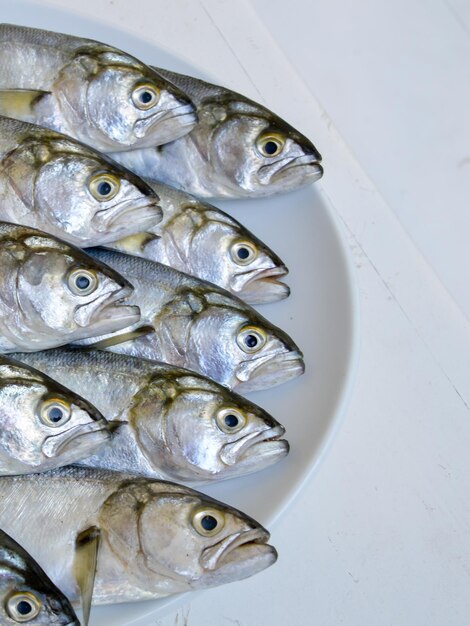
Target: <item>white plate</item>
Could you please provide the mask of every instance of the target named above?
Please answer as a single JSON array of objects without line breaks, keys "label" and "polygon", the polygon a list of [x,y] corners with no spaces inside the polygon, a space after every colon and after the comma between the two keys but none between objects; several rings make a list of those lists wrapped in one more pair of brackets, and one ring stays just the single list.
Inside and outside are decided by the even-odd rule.
[{"label": "white plate", "polygon": [[[307,370],[304,376],[272,390],[251,394],[251,398],[273,414],[287,429],[292,451],[285,461],[261,473],[205,488],[206,492],[243,510],[270,528],[274,520],[291,501],[320,460],[338,424],[350,392],[358,349],[358,330],[356,293],[345,243],[321,184],[285,195],[263,200],[222,202],[217,203],[256,233],[281,256],[291,270],[288,281],[292,289],[292,296],[285,301],[260,308],[262,314],[291,334],[304,352]],[[204,71],[190,66],[159,48],[138,40],[134,36],[70,14],[30,2],[6,0],[1,4],[0,21],[41,27],[97,39],[118,46],[147,62],[178,71],[204,77]],[[168,600],[95,608],[90,626],[128,626],[132,624],[147,624],[168,608],[168,603],[182,600]],[[276,544],[275,532],[271,543]]]}]

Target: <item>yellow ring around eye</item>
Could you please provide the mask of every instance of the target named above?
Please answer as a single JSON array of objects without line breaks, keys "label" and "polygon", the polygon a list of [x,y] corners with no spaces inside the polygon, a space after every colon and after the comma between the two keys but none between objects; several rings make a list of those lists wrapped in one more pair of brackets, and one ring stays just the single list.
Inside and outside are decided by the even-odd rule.
[{"label": "yellow ring around eye", "polygon": [[286,143],[285,139],[282,135],[275,133],[268,133],[260,136],[257,141],[257,147],[261,154],[266,157],[274,157],[279,155],[282,151]]},{"label": "yellow ring around eye", "polygon": [[160,98],[160,91],[155,85],[149,84],[141,84],[133,90],[132,95],[132,100],[135,106],[141,110],[147,110],[151,108],[156,105]]},{"label": "yellow ring around eye", "polygon": [[24,591],[26,592],[17,593],[13,594],[8,600],[6,604],[6,610],[11,619],[19,623],[25,623],[30,621],[36,617],[40,612],[42,607],[42,603],[34,594]]},{"label": "yellow ring around eye", "polygon": [[206,537],[210,537],[218,534],[222,530],[225,525],[225,519],[223,513],[217,509],[209,508],[199,508],[192,518],[192,524],[197,533]]},{"label": "yellow ring around eye", "polygon": [[240,241],[231,246],[231,254],[232,258],[237,264],[242,265],[246,265],[252,262],[258,255],[258,251],[250,242]]},{"label": "yellow ring around eye", "polygon": [[49,398],[49,399],[42,401],[39,408],[39,415],[42,422],[46,425],[52,427],[58,427],[68,422],[71,416],[71,405],[65,400],[58,398]]},{"label": "yellow ring around eye", "polygon": [[80,268],[75,268],[68,274],[67,281],[68,287],[75,295],[86,296],[94,292],[98,286],[99,282],[97,274],[91,270]]},{"label": "yellow ring around eye", "polygon": [[227,434],[236,433],[243,429],[246,424],[246,418],[237,408],[224,408],[217,413],[216,422],[220,429]]},{"label": "yellow ring around eye", "polygon": [[88,185],[90,192],[97,201],[105,202],[113,199],[119,192],[121,183],[119,178],[109,173],[101,173],[92,177]]},{"label": "yellow ring around eye", "polygon": [[255,353],[262,349],[266,343],[267,337],[264,331],[260,328],[252,326],[246,326],[240,330],[237,336],[237,343],[241,350],[249,354]]}]

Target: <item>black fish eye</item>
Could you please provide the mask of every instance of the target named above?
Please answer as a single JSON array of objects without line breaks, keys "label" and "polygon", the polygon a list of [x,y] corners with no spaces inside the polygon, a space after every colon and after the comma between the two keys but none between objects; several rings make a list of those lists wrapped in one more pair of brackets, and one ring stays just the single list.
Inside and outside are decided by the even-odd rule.
[{"label": "black fish eye", "polygon": [[201,520],[201,525],[203,529],[209,532],[214,530],[217,527],[218,523],[217,519],[211,515],[205,515]]},{"label": "black fish eye", "polygon": [[250,254],[250,252],[248,249],[248,248],[241,246],[243,247],[238,248],[237,252],[237,256],[242,260],[244,260],[248,258]]},{"label": "black fish eye", "polygon": [[142,91],[139,95],[139,99],[143,104],[147,104],[152,100],[153,96],[149,91]]},{"label": "black fish eye", "polygon": [[75,268],[69,273],[67,281],[70,289],[73,293],[79,296],[85,296],[91,294],[97,289],[99,282],[98,277],[94,271],[82,268]]},{"label": "black fish eye", "polygon": [[263,329],[255,326],[246,326],[240,330],[237,337],[237,343],[242,350],[247,353],[253,353],[257,352],[263,348],[267,341],[267,336]]},{"label": "black fish eye", "polygon": [[20,615],[25,616],[31,613],[33,609],[32,605],[28,602],[24,600],[22,600],[17,604],[16,608],[18,612]]},{"label": "black fish eye", "polygon": [[192,523],[194,528],[198,534],[207,537],[213,536],[220,533],[225,524],[225,519],[223,513],[214,508],[204,508],[196,511],[193,516]]},{"label": "black fish eye", "polygon": [[26,591],[17,593],[16,593],[9,598],[5,607],[9,617],[11,617],[14,622],[19,623],[29,622],[40,614],[42,603],[40,599],[30,592]]},{"label": "black fish eye", "polygon": [[76,277],[75,283],[78,289],[83,290],[87,289],[89,287],[90,283],[90,279],[86,276],[81,275]]},{"label": "black fish eye", "polygon": [[72,412],[70,404],[65,400],[52,398],[42,401],[39,411],[39,415],[42,422],[49,427],[55,427],[64,424],[70,419]]},{"label": "black fish eye", "polygon": [[111,184],[106,181],[102,181],[104,182],[99,183],[98,188],[97,186],[98,193],[102,196],[106,196],[110,194],[112,190]]},{"label": "black fish eye", "polygon": [[268,141],[264,146],[264,148],[265,152],[269,155],[273,155],[277,152],[278,148],[278,145],[273,141]]},{"label": "black fish eye", "polygon": [[256,347],[258,343],[258,339],[255,335],[249,334],[245,336],[244,341],[246,346],[250,348],[252,348]]},{"label": "black fish eye", "polygon": [[224,418],[225,423],[228,428],[234,428],[239,425],[239,420],[237,416],[233,414],[227,414]]},{"label": "black fish eye", "polygon": [[63,411],[58,407],[53,407],[49,410],[48,415],[48,417],[51,422],[56,423],[57,423],[62,420],[63,416]]}]

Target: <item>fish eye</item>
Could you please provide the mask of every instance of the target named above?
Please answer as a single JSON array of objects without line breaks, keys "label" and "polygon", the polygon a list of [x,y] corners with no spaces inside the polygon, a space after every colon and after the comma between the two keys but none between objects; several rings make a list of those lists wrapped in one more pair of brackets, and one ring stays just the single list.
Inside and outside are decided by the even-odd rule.
[{"label": "fish eye", "polygon": [[101,173],[94,176],[90,181],[88,186],[91,193],[95,199],[101,202],[109,201],[116,196],[120,189],[120,182],[119,178],[111,174],[105,173]]},{"label": "fish eye", "polygon": [[158,88],[151,84],[142,84],[136,87],[132,93],[132,101],[136,107],[142,110],[147,110],[153,107],[159,101],[160,93]]},{"label": "fish eye", "polygon": [[262,349],[266,343],[267,337],[264,331],[258,327],[248,326],[242,328],[239,332],[237,338],[238,345],[245,353],[254,353]]},{"label": "fish eye", "polygon": [[252,244],[248,242],[242,241],[234,244],[231,249],[231,254],[233,259],[237,264],[244,265],[248,264],[254,260],[257,256],[258,252],[256,248]]},{"label": "fish eye", "polygon": [[42,401],[39,408],[39,414],[41,421],[47,426],[54,427],[58,427],[68,422],[71,416],[71,406],[67,401],[57,398],[49,398],[49,399]]},{"label": "fish eye", "polygon": [[246,419],[244,415],[237,409],[233,408],[224,408],[218,412],[216,418],[216,422],[219,428],[224,432],[229,434],[238,432],[244,427],[246,423]]},{"label": "fish eye", "polygon": [[223,514],[217,509],[208,508],[206,509],[200,509],[193,515],[192,522],[193,527],[200,535],[208,537],[218,534],[223,528],[225,524],[225,520]]},{"label": "fish eye", "polygon": [[21,593],[16,593],[9,598],[6,605],[7,612],[11,619],[19,623],[25,623],[37,617],[40,612],[42,607],[42,603],[36,596],[29,592],[25,592]]},{"label": "fish eye", "polygon": [[97,287],[99,282],[96,273],[90,270],[79,268],[71,271],[68,276],[67,283],[70,290],[76,295],[86,296],[94,292]]},{"label": "fish eye", "polygon": [[279,134],[270,133],[268,134],[264,134],[259,137],[256,144],[258,149],[263,156],[269,157],[273,157],[279,155],[282,151],[286,143],[284,138]]}]

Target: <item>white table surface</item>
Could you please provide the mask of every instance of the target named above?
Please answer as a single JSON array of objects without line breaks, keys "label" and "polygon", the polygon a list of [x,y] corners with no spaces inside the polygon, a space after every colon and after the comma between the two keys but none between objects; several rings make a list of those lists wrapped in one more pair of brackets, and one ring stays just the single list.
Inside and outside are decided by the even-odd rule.
[{"label": "white table surface", "polygon": [[[203,68],[221,81],[263,102],[312,137],[324,156],[326,173],[322,183],[343,225],[355,265],[361,310],[362,344],[357,380],[345,420],[329,453],[290,508],[271,529],[280,557],[278,564],[254,578],[203,593],[178,610],[170,609],[167,616],[137,626],[338,626],[408,626],[467,626],[470,613],[470,511],[468,481],[470,466],[470,354],[468,269],[469,263],[469,97],[470,8],[463,0],[416,2],[377,0],[283,3],[264,0],[203,0],[199,2],[162,0],[82,0],[80,4],[51,0],[37,4],[61,6],[148,39]],[[149,17],[158,7],[159,19],[149,26]]]}]

